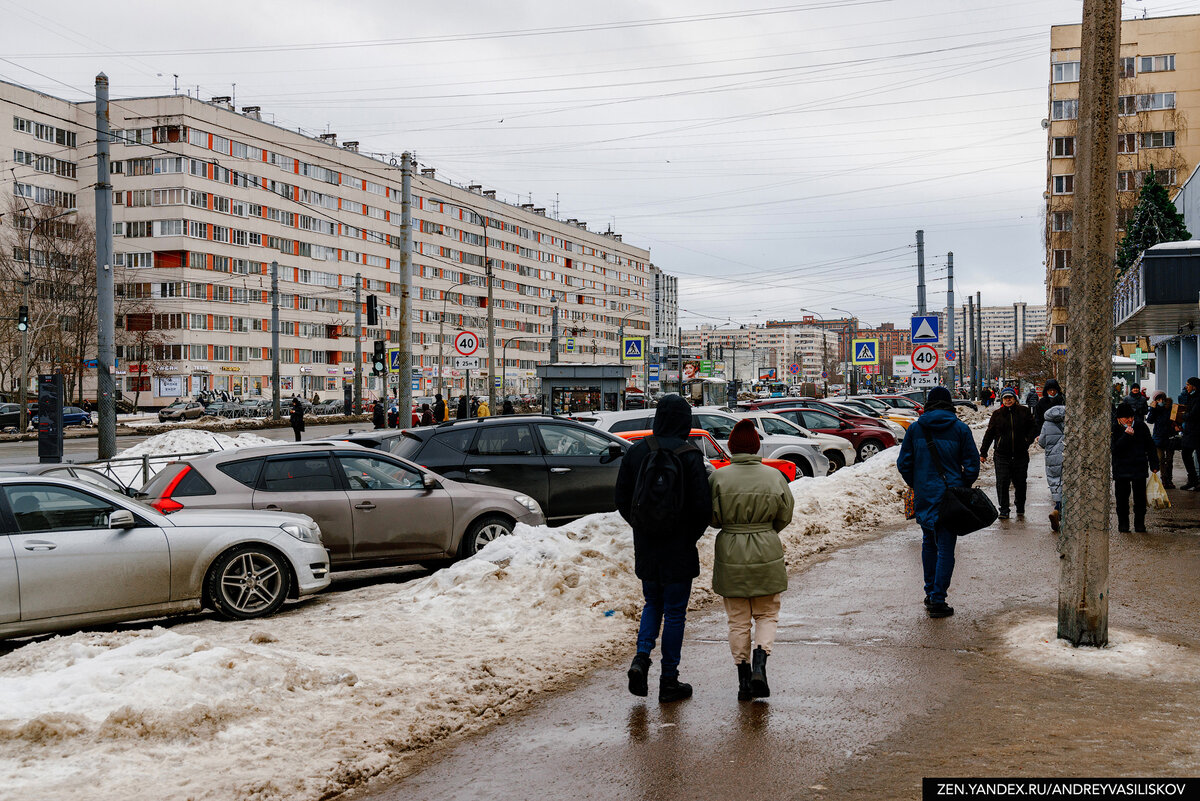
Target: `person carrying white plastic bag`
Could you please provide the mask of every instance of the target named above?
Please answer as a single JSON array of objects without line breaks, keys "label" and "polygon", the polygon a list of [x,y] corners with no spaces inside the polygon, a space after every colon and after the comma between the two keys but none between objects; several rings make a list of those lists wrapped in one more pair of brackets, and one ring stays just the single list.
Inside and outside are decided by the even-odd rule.
[{"label": "person carrying white plastic bag", "polygon": [[1146,492],[1148,504],[1155,509],[1163,509],[1170,508],[1171,504],[1162,481],[1157,473],[1151,473],[1148,478],[1146,488]]}]

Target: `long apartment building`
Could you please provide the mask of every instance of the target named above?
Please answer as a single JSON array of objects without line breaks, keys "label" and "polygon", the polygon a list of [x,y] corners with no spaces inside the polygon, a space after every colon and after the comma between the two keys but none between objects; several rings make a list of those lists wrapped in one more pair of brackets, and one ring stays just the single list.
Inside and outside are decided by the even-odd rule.
[{"label": "long apartment building", "polygon": [[[111,148],[118,309],[137,310],[136,320],[153,320],[152,358],[133,351],[125,319],[118,319],[118,373],[126,393],[141,387],[144,405],[159,405],[206,390],[226,390],[236,395],[270,394],[270,264],[279,263],[281,390],[286,394],[340,393],[356,367],[355,287],[363,310],[369,294],[378,297],[379,323],[361,332],[364,364],[370,362],[373,339],[398,340],[401,201],[399,157],[385,161],[357,152],[357,142],[338,144],[332,133],[314,138],[264,122],[255,107],[237,113],[223,98],[210,102],[176,95],[112,101],[110,118],[116,141]],[[441,370],[444,387],[462,392],[467,372],[454,367],[453,339],[460,329],[480,336],[479,367],[471,372],[473,391],[483,392],[489,376],[504,375],[505,392],[529,391],[536,385],[534,366],[549,362],[553,309],[558,309],[559,334],[578,343],[573,353],[559,352],[558,361],[619,361],[618,334],[650,337],[655,319],[655,289],[648,250],[624,242],[618,233],[589,231],[585,222],[553,219],[532,204],[510,204],[479,184],[465,187],[439,180],[428,167],[412,177],[412,362],[421,392],[433,393]],[[0,106],[14,124],[0,126],[0,152],[14,154],[13,208],[34,204],[79,209],[80,218],[94,218],[95,146],[93,104],[69,102],[7,83],[0,83]],[[485,253],[493,268],[497,366],[487,360]],[[374,396],[389,390],[364,367],[364,387]],[[35,353],[31,374],[46,368],[50,354]],[[94,270],[84,265],[79,280],[94,281]]]},{"label": "long apartment building", "polygon": [[[685,353],[695,354],[708,359],[724,358],[729,363],[726,353],[750,351],[753,364],[762,371],[773,369],[779,380],[818,381],[827,363],[831,367],[837,360],[837,333],[810,326],[781,326],[759,325],[725,328],[704,325],[696,329],[684,330],[681,335],[681,344]],[[789,369],[792,363],[797,364],[797,374],[790,374]],[[744,372],[743,367],[739,365],[739,376]],[[733,365],[727,363],[727,370],[731,370]]]},{"label": "long apartment building", "polygon": [[[1004,352],[1011,356],[1027,344],[1046,333],[1047,310],[1045,306],[1032,306],[1021,301],[1008,306],[993,306],[983,307],[979,316],[979,325],[983,340],[982,349],[999,359]],[[944,348],[952,347],[965,354],[969,353],[968,340],[968,315],[965,305],[955,309],[954,321],[956,342],[951,345],[948,340],[946,321],[947,315],[944,307],[938,314],[940,321],[940,345]]]},{"label": "long apartment building", "polygon": [[[1200,15],[1123,20],[1118,65],[1119,114],[1118,125],[1118,238],[1132,211],[1140,188],[1151,168],[1173,197],[1200,159],[1200,131],[1188,124],[1192,112],[1200,108]],[[1049,72],[1046,209],[1045,229],[1049,339],[1056,352],[1063,353],[1069,341],[1067,310],[1070,303],[1071,241],[1080,68],[1080,24],[1052,26]]]}]

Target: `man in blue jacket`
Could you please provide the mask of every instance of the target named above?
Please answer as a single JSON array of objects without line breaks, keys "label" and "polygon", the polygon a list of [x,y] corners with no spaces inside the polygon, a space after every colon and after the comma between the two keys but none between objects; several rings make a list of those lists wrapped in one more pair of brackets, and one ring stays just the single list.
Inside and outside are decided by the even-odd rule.
[{"label": "man in blue jacket", "polygon": [[[947,486],[970,487],[978,477],[980,469],[980,456],[970,429],[957,418],[949,391],[943,387],[936,387],[929,391],[923,414],[908,427],[897,462],[897,468],[906,482],[914,491],[914,512],[923,532],[922,557],[924,575],[925,607],[930,618],[943,618],[954,614],[954,609],[947,604],[946,598],[955,562],[954,553],[957,537],[938,524],[939,507]],[[930,446],[936,447],[946,479],[942,479],[931,455]],[[926,440],[926,431],[931,436],[931,443]]]}]

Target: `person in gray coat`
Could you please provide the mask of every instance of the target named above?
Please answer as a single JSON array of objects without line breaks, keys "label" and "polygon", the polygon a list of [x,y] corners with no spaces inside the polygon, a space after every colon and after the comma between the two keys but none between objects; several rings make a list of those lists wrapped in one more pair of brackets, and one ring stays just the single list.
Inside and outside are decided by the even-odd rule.
[{"label": "person in gray coat", "polygon": [[1060,526],[1062,503],[1062,472],[1063,458],[1065,405],[1050,406],[1046,411],[1038,442],[1045,452],[1045,469],[1047,484],[1056,507],[1049,515],[1052,531],[1057,532]]}]

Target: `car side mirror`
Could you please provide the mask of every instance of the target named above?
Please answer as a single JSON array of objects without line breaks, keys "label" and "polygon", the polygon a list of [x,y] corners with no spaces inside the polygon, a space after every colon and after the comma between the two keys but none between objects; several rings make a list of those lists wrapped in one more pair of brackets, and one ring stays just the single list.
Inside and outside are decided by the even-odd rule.
[{"label": "car side mirror", "polygon": [[849,423],[842,420],[839,424],[839,430],[843,430],[848,429],[851,427]]},{"label": "car side mirror", "polygon": [[436,478],[432,474],[424,473],[422,475],[424,489],[429,490],[437,489],[440,485]]},{"label": "car side mirror", "polygon": [[608,446],[606,453],[602,456],[601,461],[602,464],[606,464],[622,457],[624,453],[624,449],[620,444],[613,443]]},{"label": "car side mirror", "polygon": [[132,512],[124,509],[118,509],[110,513],[108,520],[108,526],[112,529],[127,529],[135,527],[136,520]]}]

